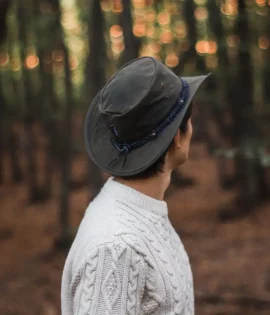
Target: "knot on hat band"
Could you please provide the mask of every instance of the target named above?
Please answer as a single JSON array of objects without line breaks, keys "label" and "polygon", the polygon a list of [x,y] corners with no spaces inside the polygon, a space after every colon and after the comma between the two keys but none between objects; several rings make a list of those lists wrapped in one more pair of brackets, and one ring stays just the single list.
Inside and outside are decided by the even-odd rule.
[{"label": "knot on hat band", "polygon": [[[112,137],[110,139],[113,146],[120,152],[118,156],[109,163],[109,166],[117,160],[124,154],[124,160],[122,166],[123,168],[126,162],[127,155],[131,150],[139,148],[149,142],[158,137],[171,122],[175,119],[178,114],[184,107],[189,97],[189,87],[188,82],[180,78],[182,85],[182,89],[179,96],[170,113],[167,117],[159,126],[154,129],[146,136],[141,139],[131,142],[125,142],[123,143],[119,142]],[[118,135],[115,128],[113,128],[113,132],[116,137],[118,137]]]}]

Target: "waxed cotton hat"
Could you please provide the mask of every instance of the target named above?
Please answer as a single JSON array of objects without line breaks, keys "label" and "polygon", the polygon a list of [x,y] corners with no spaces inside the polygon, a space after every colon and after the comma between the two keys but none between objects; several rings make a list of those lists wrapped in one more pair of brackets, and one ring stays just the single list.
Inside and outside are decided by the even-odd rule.
[{"label": "waxed cotton hat", "polygon": [[137,174],[147,169],[157,160],[168,147],[175,135],[194,96],[199,87],[208,75],[188,77],[179,77],[159,61],[151,57],[141,57],[130,62],[117,71],[96,96],[90,105],[86,118],[84,131],[87,150],[90,157],[98,167],[114,176],[129,176]]}]

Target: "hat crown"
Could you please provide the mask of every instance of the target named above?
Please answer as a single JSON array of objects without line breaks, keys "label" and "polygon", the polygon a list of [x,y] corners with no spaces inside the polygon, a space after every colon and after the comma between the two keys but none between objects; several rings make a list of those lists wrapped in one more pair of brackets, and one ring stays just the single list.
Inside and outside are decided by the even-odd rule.
[{"label": "hat crown", "polygon": [[178,98],[182,88],[181,80],[170,70],[160,62],[153,58],[149,57],[143,57],[135,60],[126,65],[122,68],[108,81],[103,90],[99,106],[99,110],[109,130],[122,141],[132,141],[137,140],[149,133],[154,128],[164,119],[167,117]]}]

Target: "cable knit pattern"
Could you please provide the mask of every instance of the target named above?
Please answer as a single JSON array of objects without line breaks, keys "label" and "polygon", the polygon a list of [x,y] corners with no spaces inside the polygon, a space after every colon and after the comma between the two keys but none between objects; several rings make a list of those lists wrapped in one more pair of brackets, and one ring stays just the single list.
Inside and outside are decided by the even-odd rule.
[{"label": "cable knit pattern", "polygon": [[[141,221],[131,218],[127,216],[123,216],[126,221],[129,222],[141,232],[144,234],[147,239],[151,244],[156,253],[159,257],[161,261],[162,261],[173,289],[174,308],[175,314],[180,315],[182,312],[185,306],[184,304],[186,300],[186,293],[185,288],[179,286],[175,272],[169,262],[168,257],[164,254],[164,250],[161,246],[157,239],[149,228],[148,229],[141,225]],[[127,205],[122,203],[122,206],[126,206],[127,208],[131,208]],[[120,209],[125,210],[121,206]]]},{"label": "cable knit pattern", "polygon": [[[94,286],[96,278],[97,265],[98,261],[98,250],[94,250],[94,251],[90,253],[89,257],[86,262],[85,267],[84,274],[83,272],[84,280],[82,290],[80,297],[79,305],[76,307],[80,308],[80,313],[83,315],[83,314],[87,314],[90,307],[90,305],[94,291]],[[76,292],[74,287],[73,285],[72,291],[74,297],[74,290],[76,294]]]},{"label": "cable knit pattern", "polygon": [[139,267],[140,258],[137,256],[139,255],[133,255],[131,262],[129,277],[128,290],[127,307],[127,311],[128,315],[130,315],[135,314],[136,306],[136,296],[135,294],[137,289],[138,283],[138,278],[140,270],[140,265]]},{"label": "cable knit pattern", "polygon": [[163,201],[153,199],[117,182],[110,178],[105,184],[99,195],[90,204],[86,211],[65,263],[62,279],[61,298],[62,315],[145,315],[194,315],[194,304],[193,281],[189,260],[181,240],[170,223],[168,216],[167,204]]}]

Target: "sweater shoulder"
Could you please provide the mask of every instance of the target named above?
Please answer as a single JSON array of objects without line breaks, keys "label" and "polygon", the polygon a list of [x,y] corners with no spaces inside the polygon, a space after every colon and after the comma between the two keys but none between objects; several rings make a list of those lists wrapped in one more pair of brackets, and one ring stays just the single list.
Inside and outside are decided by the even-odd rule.
[{"label": "sweater shoulder", "polygon": [[99,310],[98,314],[104,314],[104,309],[100,310],[102,307],[95,304],[95,297],[99,297],[98,300],[104,300],[104,306],[108,311],[117,308],[119,314],[121,312],[119,308],[121,304],[122,311],[127,310],[129,314],[137,313],[142,309],[146,314],[159,308],[164,302],[164,296],[159,287],[154,271],[148,263],[147,258],[140,250],[138,252],[135,240],[126,234],[118,235],[110,242],[101,244],[97,247],[90,250],[73,275],[70,287],[70,291],[75,302],[76,308],[87,304],[90,300],[93,308],[89,314],[94,314],[95,307]]},{"label": "sweater shoulder", "polygon": [[[77,234],[72,245],[72,259],[73,271],[86,257],[89,253],[91,251],[98,247],[117,243],[126,244],[139,253],[145,254],[147,250],[146,246],[142,240],[140,231],[131,229],[130,224],[133,219],[138,220],[132,216],[119,206],[118,200],[101,192],[89,205],[86,210],[83,218],[78,229]],[[131,221],[126,221],[126,219]]]}]

